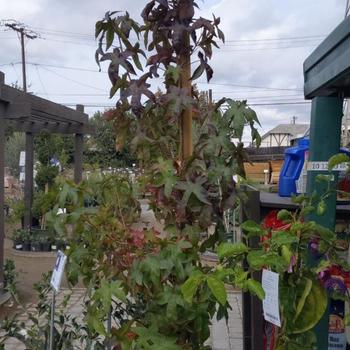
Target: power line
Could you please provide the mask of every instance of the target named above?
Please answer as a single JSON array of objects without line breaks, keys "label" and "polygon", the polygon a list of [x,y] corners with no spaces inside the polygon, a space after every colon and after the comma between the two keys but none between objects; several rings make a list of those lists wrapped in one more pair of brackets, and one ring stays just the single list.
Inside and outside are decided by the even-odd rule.
[{"label": "power line", "polygon": [[280,50],[289,49],[302,48],[315,47],[315,45],[301,45],[297,46],[292,46],[274,47],[270,47],[252,48],[242,48],[234,50],[216,49],[217,50],[216,53],[219,53],[236,52],[253,51],[257,51],[276,50]]},{"label": "power line", "polygon": [[94,86],[87,84],[81,82],[67,77],[51,70],[47,68],[43,67],[42,68],[44,69],[55,75],[59,76],[59,77],[68,81],[70,81],[79,85],[90,88],[101,91],[105,91],[104,89],[98,88]]},{"label": "power line", "polygon": [[[237,39],[225,40],[225,42],[253,42],[272,41],[291,40],[314,39],[323,38],[327,36],[323,34],[318,34],[320,35],[297,36],[285,37],[270,38],[248,39]],[[91,38],[91,40],[95,40],[94,34],[90,33],[91,34],[77,32],[65,31],[40,27],[31,26],[31,28],[41,31],[51,35],[71,37],[78,36],[84,37]]]},{"label": "power line", "polygon": [[[229,83],[201,82],[196,82],[196,84],[207,85],[228,86],[232,86],[242,88],[260,89],[268,91],[298,91],[302,92],[303,90],[304,89],[288,88],[282,88],[263,86],[246,85],[240,84]],[[28,64],[33,65],[37,65],[43,67],[47,67],[63,69],[89,72],[100,73],[98,70],[95,70],[86,68],[66,66],[49,64],[30,62],[28,62]],[[6,65],[10,65],[13,63],[9,63],[7,64],[3,64]],[[64,79],[69,79],[71,78],[64,77]],[[18,62],[14,62],[13,64],[18,64]],[[102,71],[102,73],[107,73],[104,71]]]},{"label": "power line", "polygon": [[311,39],[321,38],[325,38],[327,36],[325,35],[312,35],[308,36],[303,36],[287,37],[273,38],[269,38],[249,39],[243,39],[229,40],[225,40],[225,42],[252,42],[271,41],[291,40]]},{"label": "power line", "polygon": [[261,86],[247,85],[228,83],[217,83],[209,82],[211,83],[203,82],[197,82],[197,84],[213,85],[224,86],[234,86],[236,87],[247,88],[262,89],[274,91],[303,91],[303,89],[298,89],[284,88],[280,88]]},{"label": "power line", "polygon": [[[309,101],[291,101],[293,102],[289,102],[263,103],[251,103],[253,104],[248,103],[249,106],[268,106],[289,105],[308,105],[312,103]],[[83,107],[91,108],[95,107],[96,108],[111,108],[115,107],[115,104],[108,104],[100,103],[102,104],[94,103],[90,103],[78,102],[80,103],[74,102],[76,103],[68,102],[69,103],[61,102],[57,102],[60,104],[67,106],[76,106],[76,104],[81,104],[85,106]]]}]

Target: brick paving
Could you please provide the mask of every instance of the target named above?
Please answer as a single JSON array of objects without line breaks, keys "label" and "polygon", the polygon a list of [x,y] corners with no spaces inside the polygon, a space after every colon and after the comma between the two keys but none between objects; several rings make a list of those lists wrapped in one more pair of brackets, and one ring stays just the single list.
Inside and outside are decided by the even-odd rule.
[{"label": "brick paving", "polygon": [[[243,350],[242,331],[242,313],[241,306],[242,304],[241,293],[233,291],[228,291],[228,297],[232,310],[229,310],[229,322],[226,324],[225,320],[216,321],[216,318],[214,318],[211,331],[211,336],[209,340],[209,344],[212,348],[212,350]],[[73,293],[68,304],[68,308],[72,316],[80,316],[82,312],[82,306],[85,293],[85,289],[73,289]],[[25,350],[25,346],[17,340],[12,338],[7,340],[5,346],[5,350]],[[71,292],[67,289],[63,289],[57,296],[57,306],[61,303],[65,295]],[[26,309],[32,313],[35,309],[35,305],[33,304],[26,305]],[[28,316],[24,313],[20,317],[21,320],[29,324]],[[19,306],[17,312],[21,312],[21,308]]]}]

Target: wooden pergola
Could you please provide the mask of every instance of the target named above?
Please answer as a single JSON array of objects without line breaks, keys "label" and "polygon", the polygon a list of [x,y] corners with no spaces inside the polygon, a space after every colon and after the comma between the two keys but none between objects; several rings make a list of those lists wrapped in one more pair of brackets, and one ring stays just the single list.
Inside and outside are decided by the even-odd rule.
[{"label": "wooden pergola", "polygon": [[3,272],[4,260],[4,238],[5,234],[4,221],[4,166],[5,144],[5,130],[6,126],[10,126],[13,131],[25,132],[25,172],[24,195],[25,207],[24,228],[31,230],[32,215],[31,211],[33,196],[33,176],[34,154],[34,135],[43,132],[66,134],[75,134],[74,167],[74,179],[77,183],[81,181],[82,177],[83,135],[90,132],[88,119],[88,115],[84,113],[84,105],[77,105],[75,110],[6,85],[4,73],[0,72],[0,295],[2,289],[4,276]]}]

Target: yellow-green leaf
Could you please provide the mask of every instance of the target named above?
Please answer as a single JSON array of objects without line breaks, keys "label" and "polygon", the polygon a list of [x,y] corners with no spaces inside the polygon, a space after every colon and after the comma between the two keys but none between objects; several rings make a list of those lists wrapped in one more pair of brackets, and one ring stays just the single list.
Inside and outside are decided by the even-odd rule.
[{"label": "yellow-green leaf", "polygon": [[212,276],[209,276],[207,279],[207,283],[209,288],[215,297],[219,302],[221,305],[225,305],[227,301],[227,294],[224,282]]}]

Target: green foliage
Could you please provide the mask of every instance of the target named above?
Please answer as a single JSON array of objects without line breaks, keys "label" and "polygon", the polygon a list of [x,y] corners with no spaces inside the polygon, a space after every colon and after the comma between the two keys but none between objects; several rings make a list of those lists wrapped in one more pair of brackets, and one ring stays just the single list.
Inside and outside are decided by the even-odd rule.
[{"label": "green foliage", "polygon": [[[248,248],[244,243],[221,243],[217,250],[221,265],[221,275],[238,286],[263,299],[264,292],[260,284],[248,276],[250,270],[270,269],[280,274],[279,285],[279,301],[282,326],[278,333],[278,341],[276,349],[300,349],[301,343],[303,349],[314,350],[315,342],[315,336],[312,330],[321,318],[327,308],[328,300],[327,292],[319,275],[333,266],[341,266],[345,271],[349,271],[349,265],[339,256],[335,233],[312,222],[305,222],[304,214],[314,210],[321,216],[327,208],[321,208],[324,202],[314,195],[310,198],[304,195],[292,199],[300,206],[295,212],[282,210],[269,216],[261,225],[249,220],[242,224],[242,228],[247,238],[258,237],[261,241],[260,247],[254,249]],[[311,266],[309,262],[310,243],[318,248],[313,248],[319,262],[318,266]],[[238,271],[237,264],[245,261],[248,265],[248,271]],[[344,300],[350,300],[345,293],[341,295],[335,291],[329,291],[336,294]],[[234,280],[230,279],[232,275],[236,276]],[[242,275],[242,281],[238,276]]]},{"label": "green foliage", "polygon": [[15,264],[13,260],[7,259],[6,260],[4,266],[4,290],[10,292],[12,296],[13,295],[16,295],[17,291],[17,276]]},{"label": "green foliage", "polygon": [[51,158],[56,158],[61,162],[62,166],[73,163],[74,153],[74,145],[73,136],[63,136],[56,134],[51,134],[44,132],[34,137],[34,146],[36,157],[40,163],[44,166],[49,166]]},{"label": "green foliage", "polygon": [[56,184],[51,186],[47,192],[42,191],[38,191],[34,193],[33,205],[32,206],[32,213],[34,217],[41,218],[48,212],[52,209],[56,203],[57,196],[59,191],[60,191],[59,186]]},{"label": "green foliage", "polygon": [[15,223],[19,222],[23,218],[25,209],[24,202],[22,199],[11,199],[13,200],[8,200],[8,204],[11,210],[10,209],[10,214],[9,218],[8,218],[10,222]]},{"label": "green foliage", "polygon": [[[19,312],[13,316],[7,317],[4,321],[0,322],[0,327],[3,331],[0,337],[0,349],[8,338],[15,338],[21,342],[27,349],[44,350],[48,348],[50,324],[48,321],[51,315],[51,304],[52,300],[51,293],[52,292],[49,284],[50,280],[50,274],[45,274],[40,282],[35,284],[34,288],[37,294],[39,300],[34,311],[26,309],[15,296],[16,301],[19,305]],[[80,321],[70,315],[69,310],[65,312],[70,299],[70,294],[66,295],[61,303],[57,305],[54,321],[54,350],[65,349],[72,349],[78,346],[82,346],[87,349],[105,349],[99,340],[92,340],[88,329],[80,325]],[[25,313],[31,322],[25,322],[21,320]]]},{"label": "green foliage", "polygon": [[7,138],[5,146],[5,166],[9,168],[12,175],[18,177],[20,172],[19,164],[20,156],[20,152],[25,150],[25,137],[23,133],[19,133],[15,132],[17,133],[13,133]]},{"label": "green foliage", "polygon": [[104,168],[132,167],[136,161],[130,154],[127,148],[119,150],[116,141],[116,137],[113,122],[108,120],[108,111],[103,114],[97,111],[89,121],[94,130],[94,133],[86,137],[85,141],[84,158],[84,163]]},{"label": "green foliage", "polygon": [[40,164],[40,165],[37,170],[37,175],[36,173],[35,181],[37,185],[39,191],[45,191],[45,189],[46,185],[50,186],[54,183],[55,179],[59,173],[58,167],[50,165],[48,165]]},{"label": "green foliage", "polygon": [[350,159],[348,155],[344,153],[341,153],[334,155],[330,158],[328,162],[328,166],[329,170],[332,170],[334,167],[343,163],[349,163],[350,161]]}]

